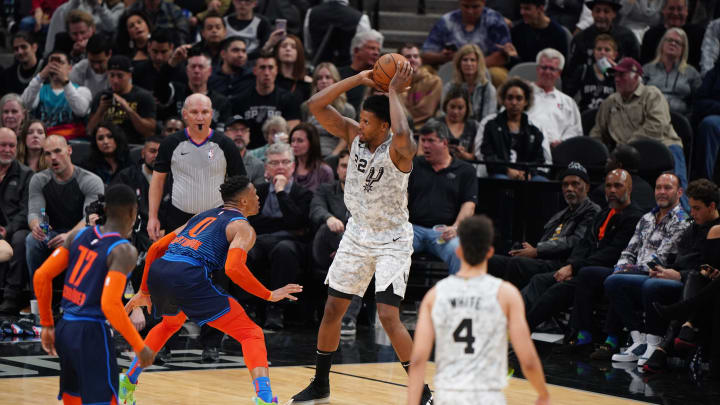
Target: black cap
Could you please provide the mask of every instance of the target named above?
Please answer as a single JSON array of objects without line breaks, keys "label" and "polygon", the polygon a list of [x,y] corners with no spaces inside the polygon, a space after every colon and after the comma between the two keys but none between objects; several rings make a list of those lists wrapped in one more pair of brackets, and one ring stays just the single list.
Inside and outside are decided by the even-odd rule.
[{"label": "black cap", "polygon": [[225,122],[226,128],[238,122],[242,122],[245,126],[250,127],[250,120],[247,119],[242,115],[237,114],[232,116]]},{"label": "black cap", "polygon": [[519,3],[520,4],[534,4],[532,5],[547,7],[547,0],[520,0]]},{"label": "black cap", "polygon": [[590,184],[589,176],[585,168],[582,164],[573,161],[569,164],[567,169],[563,173],[561,179],[567,176],[573,175],[579,177],[585,181],[586,183]]},{"label": "black cap", "polygon": [[127,56],[121,55],[112,55],[108,63],[108,70],[118,70],[130,73],[132,73],[133,69],[131,60]]},{"label": "black cap", "polygon": [[593,7],[597,4],[606,4],[611,6],[615,9],[616,13],[622,6],[621,1],[619,0],[594,0],[586,3],[587,7],[592,10]]}]

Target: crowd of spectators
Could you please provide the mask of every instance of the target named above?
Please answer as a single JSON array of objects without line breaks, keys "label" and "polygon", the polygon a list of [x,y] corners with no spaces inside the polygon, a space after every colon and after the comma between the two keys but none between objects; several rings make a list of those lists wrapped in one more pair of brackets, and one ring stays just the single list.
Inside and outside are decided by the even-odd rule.
[{"label": "crowd of spectators", "polygon": [[[490,272],[522,288],[531,329],[572,307],[567,346],[578,351],[598,343],[591,357],[635,362],[655,370],[663,367],[677,335],[685,348],[704,343],[701,336],[716,336],[720,304],[713,294],[720,264],[712,247],[717,236],[718,189],[713,182],[720,143],[720,6],[708,0],[458,0],[458,8],[436,21],[423,44],[405,44],[394,50],[407,58],[415,72],[402,101],[420,146],[409,185],[409,211],[415,234],[414,251],[432,254],[447,264],[450,275],[458,270],[456,226],[482,201],[477,176],[512,181],[558,181],[566,206],[550,218],[537,241],[521,241],[490,261]],[[261,212],[250,220],[259,236],[249,256],[250,267],[270,289],[291,282],[310,283],[306,299],[317,310],[321,284],[349,216],[342,199],[346,169],[354,163],[345,142],[332,136],[309,112],[307,100],[332,84],[372,68],[383,50],[384,36],[347,0],[305,0],[272,7],[259,0],[172,2],[166,0],[104,1],[34,1],[27,16],[5,8],[14,62],[0,71],[0,312],[15,315],[33,298],[28,280],[47,255],[72,231],[96,219],[85,211],[109,183],[126,183],[138,192],[141,222],[134,242],[141,251],[192,216],[218,203],[217,185],[226,175],[247,174],[259,192]],[[592,178],[580,163],[552,170],[554,149],[585,133],[611,151],[603,178]],[[632,142],[653,139],[673,157],[673,171],[651,179],[637,175],[643,161]],[[348,119],[356,119],[372,89],[360,85],[337,98],[331,106]],[[251,312],[270,330],[285,327],[286,306],[257,307],[245,296]],[[596,327],[592,310],[605,297],[611,302],[603,332]],[[203,332],[204,359],[216,360],[219,337]],[[514,66],[534,62],[535,80],[508,77]],[[355,330],[360,303],[356,300],[343,323],[343,335]],[[674,126],[679,117],[688,121],[696,135],[687,139]],[[622,328],[630,330],[631,345],[620,350]],[[701,301],[716,311],[701,314],[696,309]],[[684,299],[681,307],[661,306]],[[715,370],[720,355],[712,350]],[[443,81],[441,67],[452,73]],[[646,314],[639,319],[628,307]],[[233,291],[225,280],[215,282]]]}]

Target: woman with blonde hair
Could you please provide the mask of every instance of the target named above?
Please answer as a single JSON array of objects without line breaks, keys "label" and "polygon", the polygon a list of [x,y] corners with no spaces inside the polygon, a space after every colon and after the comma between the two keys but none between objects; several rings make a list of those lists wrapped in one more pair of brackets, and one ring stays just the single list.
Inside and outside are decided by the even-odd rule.
[{"label": "woman with blonde hair", "polygon": [[19,95],[15,93],[9,93],[0,98],[0,123],[2,127],[5,127],[13,130],[18,137],[26,130],[29,119],[29,113],[23,104]]},{"label": "woman with blonde hair", "polygon": [[41,171],[47,168],[47,164],[43,156],[43,151],[42,146],[47,135],[45,126],[41,120],[30,120],[25,131],[21,133],[18,139],[17,159],[35,172]]},{"label": "woman with blonde hair", "polygon": [[[334,136],[324,129],[313,115],[309,113],[307,102],[304,102],[301,106],[301,117],[302,121],[315,125],[318,131],[320,139],[321,151],[323,157],[332,156],[337,156],[343,150],[347,148],[347,142]],[[313,73],[312,80],[312,95],[318,92],[341,80],[340,75],[335,65],[329,62],[324,62],[317,65]],[[330,104],[342,115],[352,119],[356,119],[356,112],[353,106],[347,102],[347,95],[343,93]]]},{"label": "woman with blonde hair", "polygon": [[453,60],[454,70],[454,74],[452,82],[446,84],[443,88],[443,98],[446,95],[452,85],[460,85],[467,90],[470,96],[471,104],[471,118],[479,121],[488,115],[495,113],[497,110],[496,90],[490,80],[490,74],[486,66],[484,55],[478,46],[473,44],[467,44],[460,48],[456,53]]},{"label": "woman with blonde hair", "polygon": [[702,83],[702,79],[698,71],[687,63],[688,55],[688,38],[684,30],[680,28],[672,28],[667,30],[658,45],[655,59],[643,67],[644,74],[643,78],[646,85],[652,85],[658,87],[665,96],[668,102],[671,111],[687,116],[691,115],[691,105],[696,91]]}]

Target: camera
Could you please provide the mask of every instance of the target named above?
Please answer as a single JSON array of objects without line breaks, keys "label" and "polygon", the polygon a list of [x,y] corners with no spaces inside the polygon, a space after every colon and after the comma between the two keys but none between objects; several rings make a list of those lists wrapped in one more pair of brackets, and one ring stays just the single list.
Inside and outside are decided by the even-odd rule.
[{"label": "camera", "polygon": [[101,225],[105,223],[105,200],[103,194],[98,195],[98,199],[90,203],[85,209],[85,215],[86,223],[90,223],[89,219],[90,215],[95,214],[100,218],[96,221],[96,225]]},{"label": "camera", "polygon": [[111,89],[107,89],[100,92],[100,99],[103,100],[114,100],[113,94],[114,94],[112,90]]}]

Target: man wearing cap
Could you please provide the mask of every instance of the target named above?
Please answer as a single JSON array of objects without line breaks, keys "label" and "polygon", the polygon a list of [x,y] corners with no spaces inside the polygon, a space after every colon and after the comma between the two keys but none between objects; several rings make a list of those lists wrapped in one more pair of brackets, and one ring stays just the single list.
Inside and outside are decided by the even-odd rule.
[{"label": "man wearing cap", "polygon": [[233,141],[237,147],[243,160],[244,165],[248,176],[251,182],[257,186],[266,182],[265,175],[265,170],[264,163],[258,158],[251,154],[247,154],[247,146],[250,141],[250,129],[249,122],[241,115],[233,115],[225,122],[225,135]]},{"label": "man wearing cap", "polygon": [[460,261],[455,252],[459,244],[456,231],[459,223],[464,219],[473,215],[476,207],[478,186],[474,167],[463,160],[454,158],[449,152],[448,143],[450,134],[445,126],[437,120],[430,120],[420,130],[419,145],[423,152],[422,156],[414,157],[413,168],[408,185],[408,198],[409,220],[413,227],[414,234],[413,245],[414,252],[428,252],[443,260],[448,266],[450,274],[454,274],[460,269]]},{"label": "man wearing cap", "polygon": [[511,31],[512,40],[518,54],[519,62],[535,62],[537,54],[543,49],[550,48],[558,50],[563,56],[567,57],[568,53],[568,41],[566,32],[561,25],[551,19],[546,13],[546,6],[547,0],[520,0],[520,14],[522,17],[522,22],[514,26]]},{"label": "man wearing cap", "polygon": [[496,255],[491,258],[488,264],[489,273],[513,283],[517,288],[523,288],[533,275],[543,273],[555,271],[563,266],[578,241],[583,238],[588,228],[592,225],[595,216],[601,209],[587,197],[590,186],[590,180],[586,170],[580,163],[571,162],[561,177],[562,181],[562,191],[567,207],[557,213],[545,224],[543,234],[536,246],[526,242],[516,249],[510,250],[509,256]]},{"label": "man wearing cap", "polygon": [[[608,97],[600,106],[596,118],[596,123],[589,135],[606,144],[611,151],[617,144],[627,144],[644,137],[657,140],[667,146],[673,155],[675,167],[674,171],[680,180],[680,187],[687,188],[686,164],[681,140],[672,126],[668,103],[665,97],[657,87],[644,85],[641,80],[643,73],[642,66],[634,58],[625,57],[616,65],[608,70],[614,77],[616,88],[616,92]],[[683,205],[687,205],[684,198]]]},{"label": "man wearing cap", "polygon": [[90,134],[103,119],[110,121],[122,128],[127,137],[128,143],[135,144],[143,144],[145,139],[155,134],[156,118],[156,105],[151,93],[132,84],[132,64],[129,58],[123,55],[113,55],[108,62],[108,71],[110,88],[97,94],[93,100],[91,113],[87,127]]},{"label": "man wearing cap", "polygon": [[592,13],[594,24],[575,35],[570,47],[570,57],[563,76],[563,81],[578,74],[574,70],[582,69],[584,65],[592,67],[594,63],[593,53],[595,45],[595,38],[601,34],[610,34],[618,44],[618,53],[619,57],[627,56],[638,59],[640,52],[640,45],[634,33],[626,27],[614,24],[617,14],[621,7],[621,0],[594,0],[586,3]]}]

